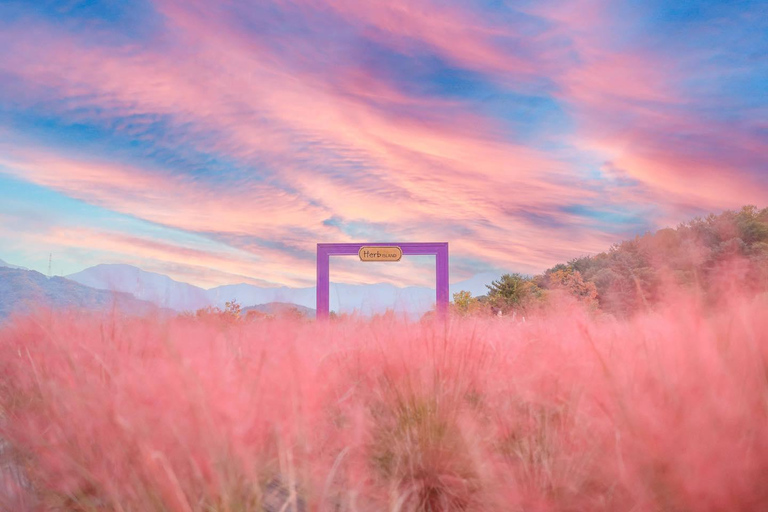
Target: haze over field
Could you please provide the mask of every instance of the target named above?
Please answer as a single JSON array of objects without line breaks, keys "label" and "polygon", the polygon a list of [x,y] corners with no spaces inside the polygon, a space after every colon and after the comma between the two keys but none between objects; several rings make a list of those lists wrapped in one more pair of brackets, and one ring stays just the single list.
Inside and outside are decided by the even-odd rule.
[{"label": "haze over field", "polygon": [[[612,2],[598,0],[479,2],[448,0],[233,2],[146,0],[136,2],[16,0],[0,3],[0,255],[8,261],[48,274],[50,254],[52,274],[68,275],[101,263],[129,264],[205,288],[244,282],[257,285],[312,287],[316,242],[373,241],[449,241],[453,282],[484,272],[536,273],[571,258],[600,251],[617,240],[744,204],[764,205],[768,196],[766,133],[767,24],[763,2],[676,1]],[[431,286],[433,261],[409,258],[396,265],[362,265],[343,259],[333,262],[334,282]]]},{"label": "haze over field", "polygon": [[[314,312],[316,296],[315,287],[296,288],[288,287],[266,287],[249,284],[226,285],[208,289],[176,281],[167,276],[146,271],[129,265],[109,264],[98,265],[68,276],[48,279],[42,274],[0,261],[0,313],[0,319],[14,311],[28,311],[37,298],[41,306],[93,305],[105,306],[110,304],[110,293],[114,294],[118,303],[124,303],[126,295],[138,300],[129,304],[129,310],[136,310],[135,304],[146,301],[162,309],[180,312],[191,312],[208,307],[223,308],[228,301],[236,301],[244,307],[262,306],[272,303],[287,303]],[[416,318],[435,307],[435,287],[399,287],[385,283],[356,285],[333,283],[330,288],[330,302],[332,310],[339,313],[358,313],[368,316],[389,310]],[[479,274],[471,279],[454,283],[450,288],[452,293],[466,291],[476,296],[487,293],[487,284],[498,276],[492,274]],[[10,268],[13,272],[2,271]]]}]

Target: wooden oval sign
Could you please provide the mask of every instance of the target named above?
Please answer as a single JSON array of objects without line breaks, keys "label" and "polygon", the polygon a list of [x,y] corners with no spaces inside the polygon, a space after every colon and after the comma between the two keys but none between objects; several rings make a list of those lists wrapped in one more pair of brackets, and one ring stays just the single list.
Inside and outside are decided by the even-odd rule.
[{"label": "wooden oval sign", "polygon": [[364,246],[360,248],[358,253],[361,261],[400,261],[402,254],[401,248],[396,246]]}]

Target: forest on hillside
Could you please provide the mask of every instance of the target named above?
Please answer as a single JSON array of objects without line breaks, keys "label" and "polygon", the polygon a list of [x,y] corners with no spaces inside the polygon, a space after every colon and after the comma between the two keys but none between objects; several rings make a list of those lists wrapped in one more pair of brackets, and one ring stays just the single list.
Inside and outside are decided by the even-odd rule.
[{"label": "forest on hillside", "polygon": [[536,276],[525,276],[518,273],[506,274],[488,286],[487,296],[473,297],[467,292],[454,293],[453,310],[460,314],[479,313],[530,314],[548,305],[553,297],[569,296],[594,310],[619,316],[626,316],[651,308],[665,300],[670,290],[688,289],[700,291],[704,300],[716,305],[727,288],[747,293],[759,293],[768,290],[768,208],[760,209],[754,206],[745,206],[739,210],[695,218],[676,227],[663,229],[614,244],[609,250],[595,255],[583,256],[555,266]]}]

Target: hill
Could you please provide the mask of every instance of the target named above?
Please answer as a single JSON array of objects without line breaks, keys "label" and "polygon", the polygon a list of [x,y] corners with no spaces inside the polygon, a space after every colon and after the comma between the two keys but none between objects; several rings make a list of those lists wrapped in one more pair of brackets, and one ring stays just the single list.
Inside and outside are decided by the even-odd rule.
[{"label": "hill", "polygon": [[0,268],[6,268],[17,269],[28,270],[24,267],[13,265],[4,261],[5,260],[0,259]]},{"label": "hill", "polygon": [[61,277],[48,278],[39,272],[17,268],[0,267],[0,321],[13,313],[23,313],[31,311],[37,307],[44,306],[60,309],[108,310],[114,306],[122,311],[133,314],[145,314],[159,309],[150,302],[139,300],[128,294],[94,289]]},{"label": "hill", "polygon": [[539,275],[531,277],[514,274],[506,274],[491,284],[487,304],[481,304],[468,296],[454,297],[461,300],[460,312],[469,312],[488,305],[506,311],[530,311],[542,305],[552,293],[566,292],[596,309],[619,316],[628,316],[655,306],[666,299],[671,289],[696,288],[707,303],[717,304],[723,293],[759,293],[768,291],[768,208],[761,210],[753,206],[746,206],[738,211],[731,211],[695,218],[674,228],[666,228],[615,244],[605,252],[580,257],[553,267]]},{"label": "hill", "polygon": [[269,302],[271,303],[261,304],[244,308],[242,310],[242,314],[246,315],[251,311],[262,313],[269,315],[280,315],[293,312],[297,313],[308,318],[315,318],[316,314],[316,310],[315,309],[302,306],[291,303],[275,302]]},{"label": "hill", "polygon": [[71,280],[96,289],[128,293],[141,300],[149,301],[160,307],[172,309],[179,311],[199,309],[211,305],[210,300],[205,290],[190,284],[177,281],[165,275],[146,271],[134,266],[122,264],[101,264],[67,276]]},{"label": "hill", "polygon": [[[288,303],[307,310],[315,308],[316,295],[315,287],[257,286],[244,283],[218,286],[207,290],[187,283],[177,281],[165,275],[146,271],[134,266],[122,264],[101,264],[65,277],[81,284],[97,289],[129,293],[140,299],[149,301],[161,307],[181,311],[193,311],[210,306],[222,308],[227,301],[235,300],[241,304],[251,304]],[[420,286],[400,287],[388,283],[358,284],[330,283],[330,299],[331,309],[340,312],[358,312],[364,315],[371,315],[391,309],[419,315],[431,309],[435,300],[434,288]],[[495,275],[486,273],[477,275],[467,280],[452,284],[451,291],[467,290],[476,294],[484,293],[485,285]]]},{"label": "hill", "polygon": [[[746,206],[738,211],[726,211],[718,215],[713,214],[681,224],[676,228],[667,228],[616,244],[607,251],[593,256],[585,256],[548,270],[544,276],[544,280],[555,272],[566,269],[580,273],[585,281],[594,283],[602,309],[615,313],[624,314],[631,313],[661,300],[670,281],[683,286],[700,286],[705,292],[720,288],[719,279],[731,279],[735,287],[753,292],[768,290],[768,207],[761,210],[753,206]],[[731,274],[731,267],[737,264],[741,268],[739,275]],[[716,300],[710,293],[709,300]]]}]

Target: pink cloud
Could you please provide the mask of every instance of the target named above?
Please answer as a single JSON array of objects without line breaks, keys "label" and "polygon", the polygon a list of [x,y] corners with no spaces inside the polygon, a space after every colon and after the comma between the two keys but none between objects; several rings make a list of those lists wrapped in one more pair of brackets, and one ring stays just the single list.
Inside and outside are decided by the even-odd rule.
[{"label": "pink cloud", "polygon": [[486,70],[498,73],[531,74],[536,68],[530,60],[504,50],[493,42],[493,38],[505,37],[510,38],[516,34],[507,26],[490,24],[487,18],[480,17],[477,12],[458,5],[441,4],[426,0],[397,0],[389,2],[360,2],[353,0],[333,0],[329,2],[307,2],[317,7],[327,5],[354,24],[370,28],[373,37],[384,44],[393,45],[406,52],[412,47],[409,43],[415,41],[426,44],[444,57],[470,69]]},{"label": "pink cloud", "polygon": [[[330,89],[313,77],[282,68],[268,55],[261,55],[246,41],[217,32],[216,20],[181,17],[173,19],[194,35],[197,51],[192,57],[181,50],[170,54],[123,55],[85,47],[75,39],[46,35],[57,51],[45,51],[17,33],[7,39],[19,56],[4,65],[30,83],[54,89],[65,98],[97,106],[114,115],[171,114],[178,122],[221,133],[211,146],[245,159],[252,152],[280,167],[269,185],[246,185],[241,189],[216,192],[180,177],[103,162],[91,162],[55,155],[22,157],[22,162],[9,162],[24,178],[115,210],[184,230],[241,233],[290,242],[290,229],[310,230],[318,239],[342,241],[348,237],[321,224],[321,220],[335,215],[352,220],[366,220],[388,224],[396,236],[399,226],[416,220],[435,227],[418,236],[446,236],[454,223],[471,223],[478,238],[497,239],[499,230],[516,233],[517,240],[542,238],[548,230],[508,216],[503,210],[513,194],[519,209],[545,209],[585,197],[585,192],[559,183],[570,172],[562,162],[504,139],[493,123],[449,102],[435,99],[431,108],[445,111],[443,122],[404,117],[374,106],[354,95],[360,92],[360,81],[337,82]],[[297,141],[316,140],[343,158],[362,159],[366,164],[363,170],[350,170],[344,175],[326,173],[321,166],[334,167],[320,152],[307,155],[314,165],[306,167],[286,156]],[[494,251],[466,244],[468,255],[503,265],[516,256],[520,264],[543,266],[555,259],[511,244]],[[416,101],[379,82],[374,90],[386,92],[377,99],[399,104]],[[63,54],[78,54],[78,60],[65,62]],[[597,239],[577,247],[598,248]],[[283,191],[287,184],[299,194]]]},{"label": "pink cloud", "polygon": [[[701,114],[701,101],[687,89],[686,81],[698,72],[704,57],[692,52],[681,54],[649,47],[646,40],[633,41],[623,34],[631,33],[634,21],[631,13],[618,11],[618,5],[602,0],[579,0],[571,2],[542,3],[533,12],[554,22],[549,36],[567,38],[577,58],[567,59],[558,54],[561,66],[551,77],[560,85],[558,96],[569,105],[579,126],[572,141],[577,148],[598,155],[643,186],[646,190],[635,192],[669,210],[675,210],[675,204],[694,204],[700,209],[712,210],[738,207],[746,203],[761,204],[768,198],[768,183],[759,171],[768,161],[768,151],[758,135],[758,127],[751,120],[721,121]],[[684,220],[691,212],[679,211],[674,223]]]},{"label": "pink cloud", "polygon": [[[151,135],[155,144],[173,146],[179,140],[202,151],[227,156],[251,171],[231,186],[157,167],[114,162],[105,156],[85,158],[70,150],[41,150],[32,144],[3,151],[0,163],[16,176],[101,206],[180,230],[231,238],[249,236],[311,251],[314,241],[346,241],[354,235],[322,222],[329,218],[375,226],[393,238],[450,239],[454,255],[501,267],[541,269],[570,257],[603,249],[617,235],[588,226],[580,215],[565,213],[563,206],[588,203],[610,205],[697,202],[715,208],[766,198],[766,184],[739,172],[739,154],[748,154],[747,164],[765,156],[765,148],[740,125],[729,131],[735,138],[719,151],[703,151],[671,139],[670,134],[685,134],[709,142],[727,127],[701,130],[702,120],[688,109],[674,58],[614,41],[623,20],[613,18],[607,2],[586,2],[538,6],[535,15],[548,20],[548,28],[526,39],[526,47],[512,53],[504,44],[520,39],[515,29],[459,4],[440,8],[429,2],[306,1],[281,4],[282,8],[332,14],[371,39],[407,55],[421,47],[458,66],[481,72],[501,84],[549,81],[578,124],[567,142],[579,153],[594,155],[622,173],[633,186],[614,186],[615,172],[601,188],[592,185],[565,156],[537,149],[516,140],[500,122],[456,99],[409,94],[366,64],[349,59],[333,65],[333,73],[319,73],[309,60],[322,52],[303,53],[311,43],[273,45],[260,34],[243,30],[231,12],[212,2],[159,2],[167,27],[156,46],[108,48],[91,45],[85,35],[72,35],[45,24],[17,27],[0,34],[6,54],[0,58],[0,69],[26,85],[16,98],[28,106],[47,100],[50,113],[105,124],[129,116],[163,117],[172,125],[170,134]],[[284,259],[283,264],[265,264],[250,276],[265,279],[278,274],[291,283],[312,279],[312,263],[265,245],[247,248],[269,261]],[[207,259],[180,249],[137,243],[146,258],[168,261],[173,257],[241,276],[251,260]],[[116,251],[126,251],[133,244],[94,235],[89,243],[107,240]]]}]

